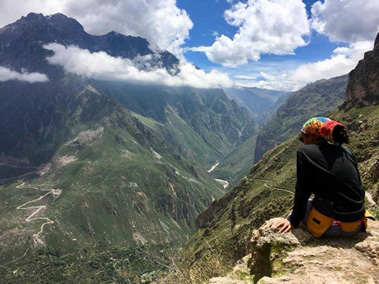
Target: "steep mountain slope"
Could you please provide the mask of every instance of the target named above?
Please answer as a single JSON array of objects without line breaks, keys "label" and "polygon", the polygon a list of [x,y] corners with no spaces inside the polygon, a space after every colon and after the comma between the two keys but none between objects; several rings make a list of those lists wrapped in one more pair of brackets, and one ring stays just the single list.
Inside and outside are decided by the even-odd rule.
[{"label": "steep mountain slope", "polygon": [[334,109],[343,102],[344,94],[347,84],[348,77],[346,75],[326,80],[322,80],[309,84],[305,87],[295,92],[280,106],[275,114],[262,129],[259,134],[257,140],[254,161],[256,162],[260,160],[265,152],[289,138],[298,132],[304,122],[311,117],[316,116],[324,115]]},{"label": "steep mountain slope", "polygon": [[[204,281],[214,276],[224,275],[232,269],[234,263],[250,252],[250,241],[254,230],[270,218],[287,215],[291,211],[296,175],[296,150],[301,144],[295,136],[269,151],[263,156],[262,160],[253,166],[249,174],[242,180],[240,184],[221,198],[213,202],[197,219],[198,230],[187,245],[183,252],[183,265],[182,270],[188,273],[187,277],[191,278],[194,282]],[[350,106],[348,101],[344,106],[328,114],[328,116],[344,123],[350,131],[351,139],[349,147],[355,152],[359,163],[359,168],[367,196],[366,207],[378,216],[379,184],[379,105],[372,105],[358,108]],[[372,77],[364,72],[356,75],[369,81]],[[355,105],[361,105],[358,98]],[[262,271],[266,269],[265,267],[257,267]],[[260,265],[270,265],[267,261]],[[249,273],[257,274],[256,270]],[[364,95],[361,100],[366,100]]]},{"label": "steep mountain slope", "polygon": [[[143,116],[150,118],[167,125],[155,133],[182,150],[182,153],[206,168],[257,132],[258,127],[249,113],[227,98],[222,90],[203,90],[191,88],[173,88],[161,86],[142,86],[129,83],[98,81],[94,81],[90,83],[107,96],[115,98],[127,108]],[[138,37],[126,36],[114,32],[101,36],[94,36],[87,34],[78,22],[61,14],[57,14],[46,17],[41,14],[30,13],[27,17],[23,17],[14,23],[0,29],[0,66],[7,66],[19,72],[40,72],[48,75],[50,81],[58,80],[65,75],[62,68],[48,63],[46,57],[52,55],[52,51],[44,49],[42,45],[54,42],[67,46],[74,45],[92,52],[104,51],[111,56],[133,59],[137,56],[151,55],[148,65],[166,68],[170,73],[178,71],[178,60],[171,54],[167,52],[156,53],[149,49],[149,43],[144,39]],[[183,135],[183,127],[187,133],[192,135]]]},{"label": "steep mountain slope", "polygon": [[252,165],[254,161],[255,147],[256,143],[257,135],[252,136],[252,137],[236,148],[218,162],[216,167],[211,171],[211,175],[219,179],[228,181],[231,186],[235,186],[238,185],[242,178],[249,172]]},{"label": "steep mountain slope", "polygon": [[[100,93],[93,87],[78,80],[76,88],[83,87],[81,92],[55,98],[51,113],[61,114],[58,118],[50,117],[47,126],[39,114],[48,109],[44,101],[35,104],[37,110],[29,109],[31,113],[42,120],[18,118],[24,123],[31,134],[29,141],[16,135],[10,136],[17,147],[7,149],[4,146],[0,192],[3,203],[1,207],[2,220],[0,224],[2,253],[6,262],[21,255],[20,249],[33,245],[44,245],[64,249],[83,246],[89,243],[104,240],[113,243],[141,244],[148,243],[177,243],[190,234],[194,227],[195,217],[213,198],[223,193],[221,186],[210,177],[206,172],[187,160],[174,148],[158,138],[120,105]],[[21,93],[25,101],[21,108],[38,97],[39,93],[30,93],[33,88],[29,88],[27,94]],[[15,168],[29,172],[21,172],[4,178],[9,170]],[[34,123],[39,126],[38,131],[32,131]],[[45,97],[55,97],[50,92]],[[45,155],[41,155],[44,149],[48,150]],[[54,86],[59,87],[58,81]]]},{"label": "steep mountain slope", "polygon": [[[179,244],[193,232],[195,217],[215,198],[225,192],[223,188],[204,170],[184,156],[180,148],[165,141],[142,123],[127,109],[88,79],[65,73],[62,68],[48,64],[45,57],[51,53],[41,47],[52,40],[66,45],[73,44],[98,50],[106,49],[111,55],[128,57],[151,52],[145,40],[112,33],[103,37],[94,37],[86,34],[76,21],[59,14],[50,17],[34,14],[30,14],[15,23],[0,29],[0,65],[22,72],[25,68],[29,71],[46,73],[50,81],[42,83],[27,83],[14,80],[0,82],[0,196],[2,201],[0,211],[3,217],[0,222],[0,237],[1,265],[14,265],[34,251],[33,247],[46,246],[63,253],[87,248],[97,243],[115,244],[127,246],[153,244]],[[175,63],[168,57],[156,63],[175,69]]]},{"label": "steep mountain slope", "polygon": [[115,82],[94,81],[96,88],[116,99],[127,108],[142,116],[155,120],[155,131],[168,142],[173,144],[182,149],[183,154],[205,168],[209,168],[214,163],[233,149],[244,142],[258,131],[258,126],[247,110],[238,106],[235,102],[228,99],[222,90],[216,89],[197,89],[186,87],[176,88],[161,86],[144,86]]}]

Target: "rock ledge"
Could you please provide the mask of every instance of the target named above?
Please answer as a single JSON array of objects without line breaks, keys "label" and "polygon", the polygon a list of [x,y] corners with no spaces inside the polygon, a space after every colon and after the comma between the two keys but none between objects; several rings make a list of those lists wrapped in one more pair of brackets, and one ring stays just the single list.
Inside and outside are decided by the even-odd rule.
[{"label": "rock ledge", "polygon": [[[252,253],[239,262],[234,271],[227,277],[212,278],[209,282],[213,284],[230,283],[236,283],[240,284],[247,283],[270,284],[284,283],[289,284],[324,283],[332,284],[365,283],[374,284],[379,282],[379,222],[369,221],[369,228],[367,233],[361,233],[351,238],[340,238],[324,237],[317,239],[312,236],[303,228],[295,229],[290,233],[281,234],[272,229],[277,219],[271,219],[263,224],[259,229],[254,231],[251,243]],[[241,268],[242,263],[246,264],[245,270],[250,276],[239,277],[237,272],[244,274]]]}]

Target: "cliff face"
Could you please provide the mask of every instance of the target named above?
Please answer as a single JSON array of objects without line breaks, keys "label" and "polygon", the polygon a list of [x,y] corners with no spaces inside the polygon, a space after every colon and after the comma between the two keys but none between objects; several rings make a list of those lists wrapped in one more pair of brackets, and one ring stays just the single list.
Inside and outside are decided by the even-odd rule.
[{"label": "cliff face", "polygon": [[374,104],[379,104],[379,78],[378,74],[379,64],[379,33],[376,38],[373,51],[366,52],[363,60],[361,60],[355,69],[350,72],[349,77],[349,82],[345,95],[346,106],[350,101],[353,105],[362,106],[366,106]]}]

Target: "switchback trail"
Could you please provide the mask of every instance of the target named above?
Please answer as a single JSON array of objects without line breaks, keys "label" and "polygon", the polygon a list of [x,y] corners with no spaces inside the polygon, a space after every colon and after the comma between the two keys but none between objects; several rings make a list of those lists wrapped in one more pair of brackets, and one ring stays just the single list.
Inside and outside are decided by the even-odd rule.
[{"label": "switchback trail", "polygon": [[[46,205],[32,206],[25,207],[26,205],[40,201],[49,195],[53,196],[53,200],[54,200],[59,197],[63,190],[59,189],[52,189],[44,190],[36,188],[32,189],[40,190],[46,193],[41,196],[40,197],[30,201],[24,203],[16,208],[18,210],[31,210],[32,208],[33,212],[30,215],[25,218],[25,222],[31,222],[37,220],[43,220],[47,221],[43,223],[40,228],[39,232],[35,234],[33,234],[33,238],[34,242],[36,245],[40,244],[40,245],[44,244],[44,240],[40,237],[43,232],[45,225],[53,224],[55,222],[47,217],[34,217],[36,216],[42,211],[46,210],[47,206]],[[18,188],[27,187],[24,182],[20,185],[16,187]]]}]

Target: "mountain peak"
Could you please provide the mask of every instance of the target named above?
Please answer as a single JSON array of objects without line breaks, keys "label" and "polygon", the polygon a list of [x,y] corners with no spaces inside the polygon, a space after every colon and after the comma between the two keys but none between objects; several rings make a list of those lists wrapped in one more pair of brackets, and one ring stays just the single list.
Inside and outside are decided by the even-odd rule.
[{"label": "mountain peak", "polygon": [[[52,53],[43,48],[43,44],[48,44],[54,42],[66,46],[75,45],[82,49],[86,49],[92,52],[104,51],[111,56],[132,59],[139,55],[144,56],[155,52],[149,48],[149,42],[144,38],[132,36],[126,36],[115,31],[109,33],[101,36],[87,34],[80,22],[61,13],[46,16],[42,14],[34,13],[29,13],[28,15],[0,29],[0,65],[6,65],[11,67],[16,70],[27,69],[31,72],[56,73],[58,67],[49,65],[45,58]],[[159,61],[150,63],[155,66],[162,66],[170,70],[177,66],[178,60],[174,55],[162,52]]]},{"label": "mountain peak", "polygon": [[47,20],[52,23],[58,27],[63,28],[67,30],[76,30],[81,32],[85,30],[84,29],[82,25],[76,20],[72,18],[68,17],[63,14],[59,13],[58,13],[46,17]]},{"label": "mountain peak", "polygon": [[41,13],[36,13],[32,12],[30,13],[25,17],[23,16],[22,15],[21,19],[32,20],[40,20],[45,18],[45,16]]},{"label": "mountain peak", "polygon": [[73,30],[84,31],[83,27],[79,22],[72,18],[68,17],[62,13],[58,13],[50,15],[44,16],[43,14],[33,13],[34,12],[30,13],[25,17],[21,17],[21,21],[25,22],[28,24],[35,22],[33,23],[47,22],[45,23],[52,24],[59,28],[71,31]]},{"label": "mountain peak", "polygon": [[54,26],[56,29],[63,30],[66,32],[77,32],[84,33],[84,28],[79,22],[72,18],[68,17],[62,13],[58,13],[46,16],[40,13],[31,12],[27,16],[23,16],[15,22],[7,25],[0,29],[4,32],[9,31],[13,34],[18,31],[20,32],[31,29],[31,31],[36,31],[36,26],[38,31],[38,32],[42,32],[44,27]]}]

